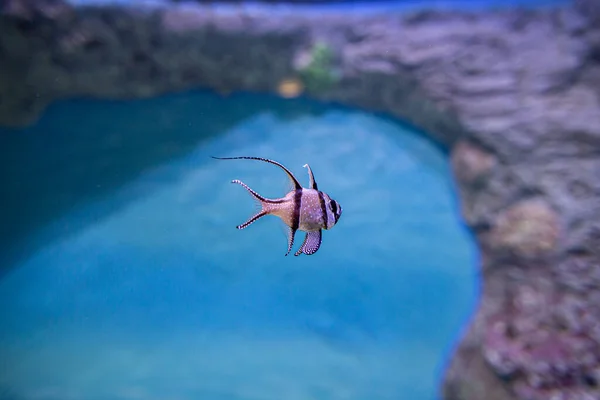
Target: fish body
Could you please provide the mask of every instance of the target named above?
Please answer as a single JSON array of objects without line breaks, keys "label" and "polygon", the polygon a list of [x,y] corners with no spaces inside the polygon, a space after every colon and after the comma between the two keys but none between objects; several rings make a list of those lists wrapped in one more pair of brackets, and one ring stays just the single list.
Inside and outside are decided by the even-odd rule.
[{"label": "fish body", "polygon": [[237,229],[244,229],[262,217],[268,215],[278,216],[287,225],[288,247],[286,257],[290,252],[294,243],[295,235],[298,230],[306,232],[304,241],[295,256],[302,254],[311,255],[317,252],[322,242],[322,231],[330,229],[335,226],[342,214],[342,207],[326,193],[319,190],[312,171],[308,164],[303,165],[308,169],[310,181],[310,188],[303,188],[293,174],[281,164],[272,160],[256,157],[230,157],[226,158],[212,157],[220,160],[243,159],[258,160],[276,165],[284,170],[293,184],[293,189],[282,198],[272,199],[265,198],[238,179],[231,182],[243,186],[256,200],[260,204],[261,210],[244,223],[237,226]]}]

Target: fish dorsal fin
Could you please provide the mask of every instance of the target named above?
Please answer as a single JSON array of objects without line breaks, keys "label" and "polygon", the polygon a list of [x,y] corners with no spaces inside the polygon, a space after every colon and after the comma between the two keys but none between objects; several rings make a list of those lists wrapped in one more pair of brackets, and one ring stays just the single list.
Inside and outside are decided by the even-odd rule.
[{"label": "fish dorsal fin", "polygon": [[241,157],[217,157],[211,156],[212,158],[217,159],[224,160],[243,159],[256,160],[265,162],[273,164],[279,167],[284,170],[292,182],[295,190],[303,189],[301,185],[294,175],[286,167],[279,163],[275,161],[269,159],[257,157],[239,156]]},{"label": "fish dorsal fin", "polygon": [[313,172],[308,164],[305,164],[303,167],[307,168],[308,170],[310,182],[310,188],[316,190],[318,190],[318,186],[314,178]]},{"label": "fish dorsal fin", "polygon": [[313,231],[307,232],[304,241],[301,246],[299,250],[295,253],[295,257],[303,253],[307,255],[311,255],[317,252],[321,244],[322,240],[322,229],[317,231]]}]

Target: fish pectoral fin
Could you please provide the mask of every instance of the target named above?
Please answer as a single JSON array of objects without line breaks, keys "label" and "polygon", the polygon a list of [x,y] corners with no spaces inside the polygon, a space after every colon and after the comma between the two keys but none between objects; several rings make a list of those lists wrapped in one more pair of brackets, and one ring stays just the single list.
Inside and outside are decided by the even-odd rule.
[{"label": "fish pectoral fin", "polygon": [[261,211],[253,216],[243,224],[237,226],[236,228],[241,230],[247,227],[259,219],[268,214],[267,212]]},{"label": "fish pectoral fin", "polygon": [[322,229],[317,231],[313,231],[307,232],[303,243],[300,248],[295,254],[296,257],[302,253],[307,255],[311,255],[317,252],[321,244],[322,240]]},{"label": "fish pectoral fin", "polygon": [[288,227],[287,235],[288,241],[288,247],[287,252],[285,255],[286,257],[290,253],[294,243],[294,240],[296,231],[297,230],[290,227]]}]

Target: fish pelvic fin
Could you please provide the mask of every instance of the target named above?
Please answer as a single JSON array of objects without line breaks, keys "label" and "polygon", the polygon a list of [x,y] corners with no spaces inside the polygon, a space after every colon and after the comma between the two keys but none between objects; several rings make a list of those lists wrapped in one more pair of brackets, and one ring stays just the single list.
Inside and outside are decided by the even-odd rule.
[{"label": "fish pelvic fin", "polygon": [[288,247],[285,256],[288,256],[290,253],[292,249],[295,239],[295,235],[297,230],[289,226],[287,234],[288,242]]}]

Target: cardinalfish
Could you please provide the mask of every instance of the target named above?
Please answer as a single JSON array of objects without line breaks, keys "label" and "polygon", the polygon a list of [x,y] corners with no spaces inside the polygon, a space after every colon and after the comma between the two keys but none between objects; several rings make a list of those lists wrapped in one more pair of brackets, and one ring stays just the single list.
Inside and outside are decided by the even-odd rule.
[{"label": "cardinalfish", "polygon": [[232,183],[241,185],[256,199],[260,206],[260,211],[244,223],[235,228],[244,229],[259,219],[267,215],[273,215],[279,217],[287,226],[288,247],[286,257],[290,252],[294,243],[295,234],[299,230],[306,232],[303,244],[294,255],[297,256],[301,254],[311,255],[317,252],[322,242],[322,230],[327,230],[336,225],[342,213],[342,208],[338,202],[334,200],[327,194],[319,190],[312,171],[308,163],[303,166],[308,169],[310,188],[304,188],[292,173],[283,165],[273,160],[256,157],[229,157],[225,158],[211,157],[222,160],[245,159],[262,161],[276,165],[285,171],[293,185],[293,189],[282,198],[270,199],[263,197],[240,180],[232,180]]}]

